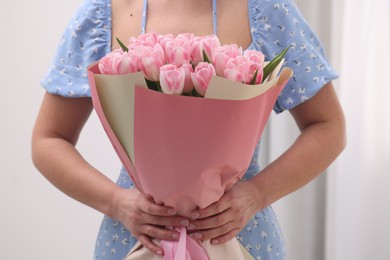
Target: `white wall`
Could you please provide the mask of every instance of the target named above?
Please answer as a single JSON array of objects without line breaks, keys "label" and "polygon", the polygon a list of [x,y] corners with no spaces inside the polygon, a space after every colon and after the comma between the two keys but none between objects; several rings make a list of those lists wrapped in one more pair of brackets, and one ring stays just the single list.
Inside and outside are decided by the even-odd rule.
[{"label": "white wall", "polygon": [[[61,193],[49,184],[37,171],[31,163],[30,154],[30,135],[44,90],[40,87],[39,82],[44,75],[52,59],[58,40],[70,17],[79,5],[81,0],[55,1],[42,0],[32,1],[18,1],[4,0],[0,12],[0,34],[2,38],[0,44],[2,56],[0,60],[3,90],[0,95],[0,118],[1,122],[0,133],[0,182],[2,186],[0,190],[0,225],[1,229],[0,242],[0,259],[66,259],[79,260],[92,259],[94,244],[101,218],[101,214],[80,204]],[[275,207],[280,216],[280,221],[286,237],[290,259],[309,260],[322,258],[323,248],[323,197],[324,181],[320,179],[299,192],[278,203]],[[95,115],[93,115],[83,132],[78,147],[89,161],[113,179],[116,178],[120,165]],[[291,135],[280,141],[280,145],[270,156],[276,156],[297,133],[293,127]],[[309,5],[303,5],[304,0],[296,1],[303,6],[303,11],[308,15]],[[274,124],[289,119],[287,114],[278,117]],[[296,250],[308,242],[311,246],[303,250]],[[320,28],[321,24],[313,24],[316,28]],[[317,16],[313,15],[310,19],[314,20]]]},{"label": "white wall", "polygon": [[[38,84],[49,66],[57,44],[68,20],[80,4],[81,0],[53,1],[44,0],[30,1],[22,1],[2,0],[0,11],[1,56],[0,61],[2,88],[0,96],[0,182],[1,186],[0,191],[0,259],[54,259],[63,260],[67,259],[78,260],[92,259],[94,244],[101,218],[101,214],[70,199],[51,186],[37,171],[32,164],[30,157],[30,138],[33,125],[44,91]],[[83,132],[79,147],[90,161],[109,176],[115,178],[120,169],[120,165],[94,114]]]},{"label": "white wall", "polygon": [[330,176],[328,197],[329,205],[328,216],[327,259],[372,259],[385,260],[390,259],[390,227],[389,223],[390,215],[389,191],[390,175],[390,80],[388,76],[390,69],[390,1],[386,0],[373,1],[369,0],[332,0],[335,2],[334,11],[336,15],[334,21],[335,28],[334,33],[339,39],[338,49],[333,52],[334,57],[339,61],[338,66],[343,76],[339,79],[340,91],[340,99],[343,105],[347,124],[348,145],[335,166],[335,174]]}]

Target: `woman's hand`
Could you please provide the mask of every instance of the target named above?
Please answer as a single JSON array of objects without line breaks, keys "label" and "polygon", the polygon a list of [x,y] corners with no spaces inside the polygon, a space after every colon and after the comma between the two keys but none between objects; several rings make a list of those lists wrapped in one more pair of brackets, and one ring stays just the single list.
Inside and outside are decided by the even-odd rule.
[{"label": "woman's hand", "polygon": [[187,228],[191,234],[192,237],[198,240],[204,240],[211,239],[211,244],[221,244],[226,242],[233,238],[241,231],[256,212],[262,208],[261,201],[257,199],[258,192],[255,185],[254,185],[249,181],[244,182],[238,182],[233,186],[216,202],[204,209],[196,211],[191,214],[193,219]]},{"label": "woman's hand", "polygon": [[174,209],[169,207],[159,205],[146,197],[136,189],[120,189],[116,194],[113,200],[113,204],[110,215],[119,221],[148,249],[152,252],[159,255],[163,255],[163,250],[152,241],[152,239],[171,240],[179,240],[179,233],[173,229],[166,229],[165,226],[173,226],[177,227],[188,226],[189,220],[183,217],[176,216],[176,213]]}]

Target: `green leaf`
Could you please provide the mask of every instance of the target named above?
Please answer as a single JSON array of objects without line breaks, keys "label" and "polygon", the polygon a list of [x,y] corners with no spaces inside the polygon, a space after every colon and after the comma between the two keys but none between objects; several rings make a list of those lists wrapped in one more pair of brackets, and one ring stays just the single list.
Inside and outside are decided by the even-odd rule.
[{"label": "green leaf", "polygon": [[262,83],[267,78],[278,65],[280,63],[287,52],[288,50],[291,46],[289,46],[286,48],[279,54],[266,65],[263,69],[263,76]]},{"label": "green leaf", "polygon": [[191,92],[191,95],[194,97],[202,97],[195,89],[194,87]]},{"label": "green leaf", "polygon": [[159,86],[159,82],[151,81],[145,78],[145,80],[149,89],[161,92],[161,87]]},{"label": "green leaf", "polygon": [[116,39],[123,51],[128,52],[129,49],[127,48],[123,42],[119,40],[120,39],[116,37]]},{"label": "green leaf", "polygon": [[257,69],[253,77],[250,82],[250,85],[255,85],[256,84],[256,80],[258,73],[258,69]]},{"label": "green leaf", "polygon": [[211,62],[206,53],[204,49],[202,50],[203,54],[203,58],[204,62],[206,62],[211,63]]}]

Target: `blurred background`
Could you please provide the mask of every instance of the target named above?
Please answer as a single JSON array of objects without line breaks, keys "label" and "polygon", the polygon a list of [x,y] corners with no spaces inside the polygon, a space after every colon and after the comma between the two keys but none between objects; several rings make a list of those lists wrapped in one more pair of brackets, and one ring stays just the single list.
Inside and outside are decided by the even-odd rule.
[{"label": "blurred background", "polygon": [[[346,116],[348,128],[348,144],[346,150],[328,170],[309,185],[277,202],[273,207],[278,215],[286,241],[289,260],[341,260],[390,259],[390,207],[388,199],[390,195],[390,32],[390,0],[328,0],[295,0],[302,12],[324,43],[330,60],[341,76],[335,83]],[[80,4],[81,0],[56,1],[40,0],[23,2],[3,0],[3,6],[0,10],[1,57],[0,61],[2,88],[0,95],[0,246],[0,259],[36,259],[81,260],[92,259],[95,239],[103,215],[69,198],[50,185],[35,169],[30,158],[30,141],[32,129],[44,91],[38,84],[49,67],[58,42],[68,21]],[[94,113],[82,133],[78,147],[84,157],[113,180],[118,176],[120,164]],[[293,142],[298,132],[288,112],[272,116],[263,139],[265,143],[261,160],[266,163],[274,159]]]}]

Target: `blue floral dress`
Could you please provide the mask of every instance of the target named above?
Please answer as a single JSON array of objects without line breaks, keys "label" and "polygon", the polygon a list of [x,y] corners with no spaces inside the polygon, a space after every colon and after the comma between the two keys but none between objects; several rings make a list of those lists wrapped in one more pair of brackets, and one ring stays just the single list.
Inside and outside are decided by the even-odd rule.
[{"label": "blue floral dress", "polygon": [[[314,96],[324,85],[337,77],[336,73],[329,64],[321,42],[302,16],[293,0],[248,0],[248,9],[250,20],[251,32],[253,41],[250,48],[262,51],[266,56],[266,60],[270,60],[288,45],[292,45],[287,54],[285,66],[291,67],[294,71],[294,75],[278,98],[273,110],[278,113],[292,108]],[[83,97],[90,97],[86,68],[91,63],[98,60],[111,51],[111,0],[84,0],[82,5],[70,21],[59,44],[53,63],[48,73],[41,82],[42,86],[50,93],[72,98]],[[271,207],[267,207],[255,215],[237,237],[242,244],[256,260],[275,259],[286,259],[285,245],[277,219]],[[94,259],[118,260],[123,259],[137,241],[121,223],[108,217],[104,217],[97,239]],[[260,171],[260,166],[258,160],[259,144],[255,151],[250,165],[243,179],[249,179]],[[125,188],[134,188],[132,182],[123,168],[116,184]]]}]

